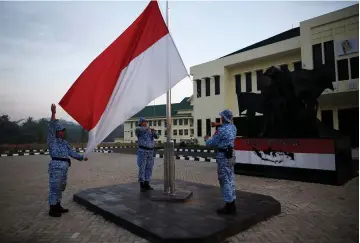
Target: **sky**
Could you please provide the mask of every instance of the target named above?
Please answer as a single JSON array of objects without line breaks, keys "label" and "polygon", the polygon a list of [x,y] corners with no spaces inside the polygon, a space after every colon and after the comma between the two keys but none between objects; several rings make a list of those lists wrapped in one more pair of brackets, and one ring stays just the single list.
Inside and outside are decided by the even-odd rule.
[{"label": "sky", "polygon": [[[137,18],[147,5],[148,1],[73,2],[69,1],[59,2],[44,1],[40,2],[2,2],[0,7],[0,114],[8,114],[13,121],[31,116],[37,119],[50,116],[50,105],[59,101],[86,67]],[[187,68],[199,64],[210,61],[297,26],[299,22],[358,3],[329,1],[325,2],[301,2],[289,1],[285,2],[235,1],[169,1],[170,31]],[[172,102],[178,102],[193,93],[192,81],[186,78],[172,89]],[[73,119],[58,106],[58,117],[69,120]],[[155,100],[152,104],[165,104],[165,94]],[[165,1],[159,1],[160,7],[165,14]]]}]

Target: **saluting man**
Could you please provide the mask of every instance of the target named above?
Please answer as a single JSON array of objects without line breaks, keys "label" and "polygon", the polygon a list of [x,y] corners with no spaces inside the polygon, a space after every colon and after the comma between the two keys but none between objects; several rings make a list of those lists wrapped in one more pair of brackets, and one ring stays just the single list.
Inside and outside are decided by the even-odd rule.
[{"label": "saluting man", "polygon": [[[236,127],[232,124],[232,120],[233,116],[230,110],[226,109],[220,113],[222,125],[217,130],[212,138],[208,136],[205,137],[206,145],[217,148],[216,158],[217,160],[217,168],[218,178],[223,198],[226,203],[224,207],[217,210],[217,213],[222,214],[229,214],[235,215],[236,213],[235,198],[236,200],[235,187],[235,179],[234,168],[235,162],[234,145],[234,141],[236,137],[237,131]],[[213,126],[220,126],[216,123],[213,123]]]},{"label": "saluting man", "polygon": [[80,161],[87,161],[87,158],[83,156],[78,154],[72,150],[72,146],[64,139],[65,133],[65,129],[58,122],[55,117],[56,113],[56,108],[55,104],[52,104],[51,109],[52,114],[47,138],[47,142],[49,149],[49,153],[51,157],[51,162],[50,160],[48,169],[49,177],[49,199],[48,199],[50,208],[49,215],[53,217],[60,217],[61,213],[65,213],[69,211],[68,209],[64,209],[61,205],[62,193],[65,190],[67,182],[67,175],[69,166],[71,166],[71,162],[69,156]]},{"label": "saluting man", "polygon": [[138,127],[136,128],[135,133],[138,138],[138,145],[139,147],[137,153],[137,164],[139,168],[138,176],[138,180],[140,183],[140,187],[142,193],[148,190],[152,190],[154,189],[150,186],[150,182],[152,177],[152,172],[154,164],[154,148],[155,144],[154,139],[158,139],[158,135],[155,130],[148,127],[147,120],[140,118],[138,123]]}]

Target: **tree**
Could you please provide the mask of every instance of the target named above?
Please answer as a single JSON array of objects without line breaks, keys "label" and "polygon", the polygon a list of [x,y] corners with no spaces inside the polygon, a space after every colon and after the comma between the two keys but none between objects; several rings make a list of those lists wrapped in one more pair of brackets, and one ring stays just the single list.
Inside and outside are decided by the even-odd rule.
[{"label": "tree", "polygon": [[33,143],[37,141],[37,137],[38,133],[37,124],[32,117],[28,117],[21,127],[22,132],[21,141],[24,143]]},{"label": "tree", "polygon": [[[15,144],[39,143],[41,144],[46,143],[46,138],[48,133],[49,119],[43,118],[37,121],[30,117],[16,121],[11,121],[11,119],[8,115],[4,114],[0,116],[0,144]],[[73,143],[86,143],[88,139],[88,131],[83,128],[78,124],[60,119],[58,121],[62,126],[66,128],[67,132],[67,141]],[[105,140],[106,141],[112,142],[115,138],[123,136],[123,125],[121,125],[111,133]]]},{"label": "tree", "polygon": [[0,144],[7,144],[5,143],[11,144],[15,144],[19,142],[20,129],[17,123],[13,122],[10,121],[10,117],[7,115],[4,115],[0,116]]},{"label": "tree", "polygon": [[88,139],[88,132],[83,128],[81,128],[80,142],[83,143],[85,143]]}]

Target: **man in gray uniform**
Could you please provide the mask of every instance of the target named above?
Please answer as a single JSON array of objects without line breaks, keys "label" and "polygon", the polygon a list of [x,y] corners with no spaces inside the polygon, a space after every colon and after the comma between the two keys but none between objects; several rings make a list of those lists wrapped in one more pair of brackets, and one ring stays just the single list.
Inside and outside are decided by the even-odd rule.
[{"label": "man in gray uniform", "polygon": [[144,192],[148,190],[152,190],[154,189],[150,186],[150,182],[152,177],[152,172],[154,164],[154,146],[155,144],[154,139],[158,139],[158,134],[154,131],[156,130],[149,128],[147,122],[144,118],[140,118],[138,123],[138,127],[136,128],[135,133],[138,138],[138,144],[139,148],[137,152],[137,164],[139,168],[138,179],[140,186],[141,192]]},{"label": "man in gray uniform", "polygon": [[[233,116],[230,110],[226,109],[220,113],[222,124],[218,129],[212,138],[208,136],[205,137],[206,145],[209,146],[218,148],[216,155],[217,163],[217,168],[218,178],[221,190],[225,203],[226,203],[224,207],[217,210],[217,213],[222,214],[230,214],[235,215],[236,213],[235,198],[236,200],[235,187],[235,176],[234,172],[235,158],[233,147],[234,149],[234,141],[236,137],[237,131],[236,127],[232,124],[232,120]],[[215,126],[220,124],[214,124]]]}]

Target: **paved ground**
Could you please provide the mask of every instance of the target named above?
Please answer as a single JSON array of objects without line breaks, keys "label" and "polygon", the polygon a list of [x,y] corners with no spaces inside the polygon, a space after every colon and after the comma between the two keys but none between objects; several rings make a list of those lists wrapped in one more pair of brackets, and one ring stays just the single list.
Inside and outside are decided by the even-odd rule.
[{"label": "paved ground", "polygon": [[[174,151],[175,156],[181,155],[182,156],[203,157],[201,158],[215,158],[215,153],[204,152],[200,152],[182,151]],[[115,152],[113,153],[130,154],[136,154],[137,150],[137,148],[119,148],[115,149],[111,149]],[[160,150],[155,150],[155,153],[163,155],[164,154],[164,150],[162,149],[158,149]]]},{"label": "paved ground", "polygon": [[[47,217],[47,208],[48,179],[47,170],[48,156],[6,157],[0,159],[0,243],[17,242],[125,242],[148,242],[106,221],[101,217],[93,214],[72,202],[72,194],[84,188],[89,188],[127,182],[136,181],[137,170],[134,155],[106,154],[92,154],[89,162],[78,162],[74,161],[69,174],[69,184],[63,199],[64,204],[70,208],[71,212],[58,219]],[[358,191],[358,177],[342,187],[242,176],[236,175],[236,185],[237,189],[271,195],[282,203],[282,214],[258,225],[230,239],[229,242],[302,242],[306,243],[315,242],[358,242]],[[185,161],[177,161],[177,178],[190,181],[213,185],[217,185],[216,164],[212,163]],[[158,159],[154,172],[154,178],[161,178],[163,173],[162,159]]]}]

